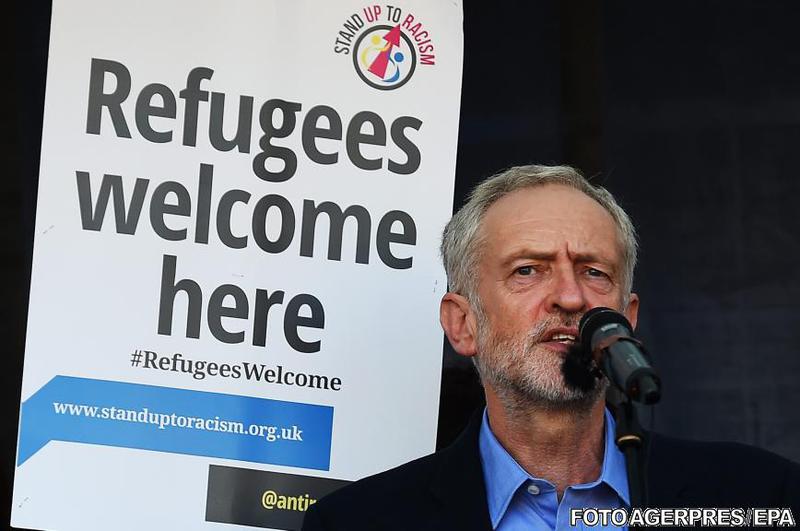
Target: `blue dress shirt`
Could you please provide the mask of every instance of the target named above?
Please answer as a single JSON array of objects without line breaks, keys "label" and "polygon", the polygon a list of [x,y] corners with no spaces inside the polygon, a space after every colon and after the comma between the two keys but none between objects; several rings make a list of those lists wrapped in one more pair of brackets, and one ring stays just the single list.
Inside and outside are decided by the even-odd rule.
[{"label": "blue dress shirt", "polygon": [[[605,415],[605,448],[602,469],[598,479],[590,483],[568,486],[559,504],[554,484],[545,480],[531,476],[520,466],[498,441],[490,428],[486,411],[484,411],[479,438],[479,449],[487,493],[489,515],[493,529],[498,531],[535,530],[558,530],[575,529],[570,526],[569,512],[571,508],[594,508],[611,509],[629,506],[629,495],[624,456],[617,447],[614,440],[615,421],[607,409]],[[597,526],[593,530],[614,529]],[[580,523],[577,529],[585,529]]]}]

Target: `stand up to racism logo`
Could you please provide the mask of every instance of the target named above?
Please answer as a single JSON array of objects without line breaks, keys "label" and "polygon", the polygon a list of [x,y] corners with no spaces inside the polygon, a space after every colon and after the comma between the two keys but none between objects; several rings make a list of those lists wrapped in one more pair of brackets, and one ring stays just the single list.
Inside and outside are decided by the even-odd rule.
[{"label": "stand up to racism logo", "polygon": [[392,90],[402,87],[411,80],[419,66],[431,66],[435,64],[434,46],[431,33],[413,13],[404,13],[400,7],[385,5],[370,5],[353,14],[345,20],[335,39],[334,48],[335,53],[351,56],[353,66],[358,77],[368,85],[378,90]]}]

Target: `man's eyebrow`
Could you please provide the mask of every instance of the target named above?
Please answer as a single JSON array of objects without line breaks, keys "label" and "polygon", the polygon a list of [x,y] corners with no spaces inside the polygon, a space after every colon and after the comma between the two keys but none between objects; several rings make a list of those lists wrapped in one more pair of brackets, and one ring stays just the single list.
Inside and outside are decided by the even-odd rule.
[{"label": "man's eyebrow", "polygon": [[[511,253],[502,260],[502,265],[507,266],[518,260],[529,259],[547,261],[553,260],[557,257],[557,252],[541,251],[537,251],[529,249],[523,249]],[[607,265],[615,269],[613,261],[604,256],[599,255],[595,253],[585,252],[587,253],[573,253],[572,258],[574,262],[583,264],[588,263],[597,263]]]},{"label": "man's eyebrow", "polygon": [[502,265],[509,265],[517,260],[526,259],[541,260],[545,261],[552,260],[556,258],[557,253],[546,251],[537,251],[529,249],[520,249],[522,250],[514,251],[502,260]]},{"label": "man's eyebrow", "polygon": [[582,263],[588,263],[593,262],[606,264],[613,267],[613,260],[609,260],[607,257],[599,255],[595,253],[573,253],[572,257],[575,262]]}]

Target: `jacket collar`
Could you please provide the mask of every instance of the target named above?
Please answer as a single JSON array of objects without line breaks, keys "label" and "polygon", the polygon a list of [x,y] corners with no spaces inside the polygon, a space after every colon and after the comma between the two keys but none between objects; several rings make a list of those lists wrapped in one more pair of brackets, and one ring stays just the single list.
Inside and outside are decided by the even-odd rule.
[{"label": "jacket collar", "polygon": [[489,517],[485,484],[481,465],[478,445],[482,408],[473,414],[466,428],[452,444],[440,452],[441,457],[438,469],[434,472],[430,486],[432,494],[443,506],[442,514],[446,516],[450,528],[466,531],[487,531],[492,529]]}]

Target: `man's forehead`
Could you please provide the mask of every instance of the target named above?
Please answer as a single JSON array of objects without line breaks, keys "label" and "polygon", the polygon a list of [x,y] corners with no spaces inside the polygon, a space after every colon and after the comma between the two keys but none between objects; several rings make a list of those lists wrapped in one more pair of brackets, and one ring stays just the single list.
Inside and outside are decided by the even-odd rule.
[{"label": "man's forehead", "polygon": [[618,232],[613,217],[602,205],[581,191],[566,185],[549,184],[524,188],[510,193],[498,200],[487,209],[482,222],[481,233],[486,243],[502,244],[504,252],[518,252],[528,246],[542,246],[551,245],[566,238],[576,251],[590,251],[596,246],[606,247],[613,241],[613,248],[619,250]]}]

